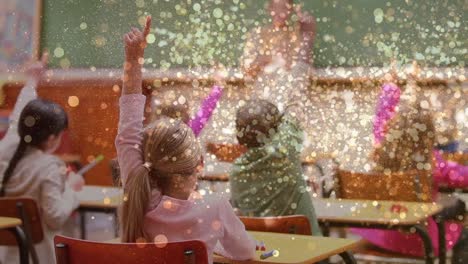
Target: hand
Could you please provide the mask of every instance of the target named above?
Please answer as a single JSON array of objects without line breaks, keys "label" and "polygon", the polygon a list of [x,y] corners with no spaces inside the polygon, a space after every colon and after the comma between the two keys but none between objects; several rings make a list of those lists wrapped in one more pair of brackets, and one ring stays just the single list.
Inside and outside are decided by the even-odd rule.
[{"label": "hand", "polygon": [[48,53],[46,52],[45,51],[42,55],[40,60],[35,62],[34,62],[27,67],[26,71],[25,71],[29,78],[36,80],[39,80],[45,71],[47,67],[48,59]]},{"label": "hand", "polygon": [[397,68],[396,60],[394,59],[392,59],[390,65],[390,71],[384,75],[384,82],[390,83],[394,83],[397,82],[398,79]]},{"label": "hand", "polygon": [[316,22],[315,18],[311,15],[306,12],[301,11],[301,5],[298,5],[295,10],[297,15],[301,33],[304,34],[314,35],[315,34]]},{"label": "hand", "polygon": [[415,59],[412,63],[412,66],[410,70],[409,76],[414,80],[415,80],[419,79],[421,70],[419,65]]},{"label": "hand", "polygon": [[82,175],[72,172],[71,172],[68,174],[67,183],[70,187],[72,189],[77,192],[81,191],[85,183],[83,178]]},{"label": "hand", "polygon": [[222,86],[224,86],[226,78],[228,77],[228,73],[225,67],[220,63],[218,63],[215,67],[214,69],[213,78],[216,84]]},{"label": "hand", "polygon": [[132,27],[131,31],[124,35],[125,53],[127,61],[130,60],[137,60],[141,65],[143,61],[144,51],[147,45],[146,37],[147,37],[150,31],[151,23],[151,18],[149,15],[146,19],[145,25],[143,29],[143,32],[136,28]]}]

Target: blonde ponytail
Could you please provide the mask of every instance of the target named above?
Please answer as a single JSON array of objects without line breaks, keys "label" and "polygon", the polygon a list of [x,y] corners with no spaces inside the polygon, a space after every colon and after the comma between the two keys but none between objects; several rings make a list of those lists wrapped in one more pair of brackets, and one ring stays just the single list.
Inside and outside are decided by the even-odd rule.
[{"label": "blonde ponytail", "polygon": [[163,118],[154,122],[145,130],[143,142],[142,142],[145,165],[142,165],[133,170],[128,177],[124,189],[124,201],[121,210],[121,216],[120,220],[122,233],[122,242],[133,243],[144,239],[148,242],[152,240],[144,231],[144,221],[148,208],[150,200],[152,188],[157,188],[164,195],[172,180],[172,176],[177,175],[193,176],[201,162],[201,149],[191,129],[181,121],[167,118]]},{"label": "blonde ponytail", "polygon": [[125,184],[124,193],[124,202],[123,202],[120,222],[122,226],[122,242],[131,243],[137,242],[137,240],[144,239],[149,243],[149,239],[144,230],[144,221],[151,194],[151,184],[148,169],[141,165],[140,167],[136,168]]}]

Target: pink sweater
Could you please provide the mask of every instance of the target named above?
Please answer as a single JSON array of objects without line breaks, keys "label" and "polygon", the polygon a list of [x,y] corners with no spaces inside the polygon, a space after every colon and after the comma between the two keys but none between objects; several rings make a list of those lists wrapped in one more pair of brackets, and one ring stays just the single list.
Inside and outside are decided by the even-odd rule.
[{"label": "pink sweater", "polygon": [[[369,241],[385,249],[410,255],[423,256],[423,249],[422,242],[417,234],[405,234],[395,231],[388,231],[369,229],[354,229],[353,231]],[[438,187],[441,183],[452,187],[464,187],[468,186],[468,166],[460,165],[454,162],[444,160],[438,151],[434,151],[434,155],[436,160],[436,165],[433,169],[433,200],[437,200]],[[375,143],[378,144],[382,141],[386,134],[385,127],[389,120],[394,117],[396,108],[399,102],[400,96],[400,88],[393,84],[385,84],[382,88],[376,108],[376,115],[374,121],[374,135]],[[447,223],[445,227],[446,231],[446,243],[448,250],[454,246],[460,235],[463,226],[456,223]],[[437,256],[439,251],[437,226],[431,217],[428,221],[428,225],[427,229],[434,247],[435,253]]]},{"label": "pink sweater", "polygon": [[[145,222],[145,230],[148,235],[158,240],[165,241],[201,240],[206,243],[210,264],[212,260],[212,255],[214,251],[234,260],[245,260],[254,257],[255,251],[255,242],[245,230],[244,226],[234,213],[233,208],[225,198],[207,199],[201,197],[195,193],[187,200],[181,200],[163,195],[156,189],[153,191]],[[143,164],[141,146],[143,135],[143,128],[144,108],[146,97],[140,94],[131,94],[120,97],[120,118],[116,146],[122,177],[122,181],[124,185],[132,170]]]}]

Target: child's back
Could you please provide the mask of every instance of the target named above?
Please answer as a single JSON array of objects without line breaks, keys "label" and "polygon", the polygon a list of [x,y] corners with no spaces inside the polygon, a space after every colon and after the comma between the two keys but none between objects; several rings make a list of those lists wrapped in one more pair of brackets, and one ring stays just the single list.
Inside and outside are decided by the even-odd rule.
[{"label": "child's back", "polygon": [[[74,208],[78,208],[78,200],[72,190],[66,186],[66,167],[63,161],[52,155],[45,153],[38,149],[30,149],[18,163],[10,180],[5,187],[7,197],[29,197],[35,200],[41,212],[41,217],[45,238],[41,243],[35,245],[35,249],[38,254],[39,261],[48,263],[55,258],[53,248],[53,237],[60,233],[62,227],[69,217]],[[17,262],[18,254],[16,248],[9,248],[7,253],[0,253],[0,255],[6,255],[5,263],[13,263]]]},{"label": "child's back", "polygon": [[[300,156],[303,140],[303,132],[295,119],[288,115],[280,116],[278,111],[274,105],[263,100],[257,100],[249,102],[238,111],[237,121],[238,137],[239,141],[250,149],[235,161],[230,175],[231,189],[233,205],[238,208],[244,214],[248,216],[277,216],[298,214],[308,216],[313,234],[318,235],[320,231],[302,169]],[[256,142],[258,140],[262,143]]]},{"label": "child's back", "polygon": [[[229,201],[222,197],[204,197],[194,194],[187,200],[176,199],[169,196],[160,195],[153,193],[152,202],[156,207],[150,208],[145,217],[145,232],[156,241],[171,241],[200,240],[205,242],[208,250],[209,258],[211,259],[212,252],[216,252],[231,259],[249,259],[255,246],[250,238],[245,236],[245,228],[234,213]],[[238,246],[243,243],[245,246]]]},{"label": "child's back", "polygon": [[141,94],[141,66],[137,61],[144,55],[145,37],[149,32],[150,19],[147,22],[144,33],[134,30],[125,36],[126,52],[126,65],[133,65],[132,69],[125,67],[125,75],[129,77],[124,83],[120,100],[120,118],[116,146],[125,195],[121,218],[123,242],[153,241],[158,242],[174,242],[186,240],[200,240],[205,242],[210,260],[214,251],[233,259],[244,260],[252,258],[255,252],[255,242],[246,232],[243,224],[237,217],[228,201],[224,199],[204,200],[193,191],[203,166],[201,149],[191,128],[179,120],[165,118],[155,121],[147,128],[143,130],[144,108],[146,97]]},{"label": "child's back", "polygon": [[[37,99],[36,86],[46,60],[44,55],[42,64],[34,65],[30,67],[29,71],[32,77],[21,91],[11,117],[11,122],[7,133],[0,143],[0,197],[31,197],[35,200],[39,208],[45,237],[41,243],[34,245],[40,263],[51,263],[55,259],[54,252],[53,238],[60,230],[72,212],[78,205],[78,201],[69,178],[76,178],[78,185],[82,183],[82,177],[76,174],[67,175],[67,170],[63,161],[50,154],[59,146],[63,131],[68,125],[67,115],[59,105],[45,100]],[[18,263],[18,252],[17,247],[2,247],[0,251],[0,263]]]}]

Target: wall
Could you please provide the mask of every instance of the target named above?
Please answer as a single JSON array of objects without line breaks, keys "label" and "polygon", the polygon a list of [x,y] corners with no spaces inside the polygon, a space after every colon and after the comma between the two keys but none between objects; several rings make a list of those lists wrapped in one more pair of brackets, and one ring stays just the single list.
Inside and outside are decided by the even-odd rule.
[{"label": "wall", "polygon": [[[121,67],[123,50],[120,37],[133,26],[137,24],[145,14],[151,14],[155,20],[153,26],[157,31],[154,43],[150,44],[147,51],[148,67],[181,67],[206,65],[213,61],[219,61],[229,66],[235,66],[241,53],[246,32],[256,25],[266,24],[268,15],[264,8],[265,0],[140,0],[132,1],[120,0],[82,1],[44,0],[41,46],[56,54],[51,61],[53,67],[71,68],[91,67],[104,68]],[[464,0],[423,1],[419,0],[394,0],[380,1],[358,0],[325,0],[321,1],[294,1],[304,5],[304,9],[313,13],[317,20],[318,33],[314,50],[316,67],[337,66],[380,66],[389,62],[392,56],[404,62],[415,58],[424,63],[434,66],[466,66],[467,55],[466,48],[468,29],[462,22],[468,20],[468,6]]]},{"label": "wall", "polygon": [[[380,84],[377,79],[368,79],[351,74],[338,78],[334,75],[341,70],[332,69],[328,78],[325,71],[317,72],[307,94],[311,101],[309,121],[305,129],[308,135],[304,154],[334,153],[343,167],[360,171],[370,168],[368,156],[372,146],[372,120]],[[107,159],[86,175],[87,184],[112,184],[108,160],[116,156],[114,144],[118,119],[118,97],[120,93],[120,73],[115,71],[95,71],[73,70],[71,71],[53,71],[50,79],[42,81],[39,88],[39,96],[56,101],[65,107],[70,117],[70,127],[71,135],[76,151],[81,157],[83,163],[99,154],[103,154]],[[235,142],[234,115],[240,101],[247,99],[252,90],[240,79],[232,79],[225,91],[219,106],[215,111],[213,117],[200,137],[203,146],[207,142]],[[160,72],[146,72],[144,84],[146,94],[157,96],[166,89],[176,89],[192,103],[192,113],[196,110],[200,101],[208,94],[211,86],[209,80],[197,78],[185,72]],[[461,145],[461,149],[467,149],[468,145],[467,137],[468,133],[466,125],[467,115],[466,110],[468,90],[457,84],[449,86],[441,79],[434,79],[430,82],[420,83],[425,98],[438,97],[443,103],[449,98],[457,98],[459,110],[464,111],[465,124],[459,122]],[[4,88],[6,99],[5,108],[12,108],[22,83],[8,83]],[[79,100],[79,104],[72,108],[69,103],[69,96],[76,96]],[[207,166],[206,171],[211,172],[216,168]],[[435,124],[440,128],[444,124]],[[174,78],[178,75],[184,78]],[[213,160],[211,156],[206,160]]]}]

